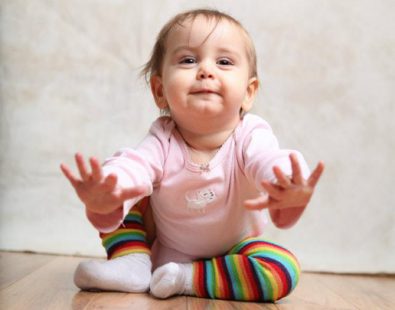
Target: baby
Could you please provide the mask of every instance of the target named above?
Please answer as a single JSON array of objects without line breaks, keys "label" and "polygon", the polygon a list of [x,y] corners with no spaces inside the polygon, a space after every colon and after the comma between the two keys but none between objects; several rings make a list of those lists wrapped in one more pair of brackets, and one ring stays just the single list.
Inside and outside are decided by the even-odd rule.
[{"label": "baby", "polygon": [[[281,149],[267,121],[248,113],[252,106],[259,86],[255,51],[251,38],[239,22],[229,15],[213,10],[192,10],[176,16],[167,23],[160,32],[151,57],[143,72],[149,80],[156,105],[167,115],[158,118],[143,141],[135,149],[125,148],[106,160],[102,166],[97,159],[91,158],[89,172],[80,153],[75,156],[80,176],[76,177],[64,163],[60,167],[85,205],[88,219],[98,229],[109,258],[106,262],[91,261],[80,263],[75,274],[75,285],[86,290],[111,290],[129,292],[149,292],[160,299],[179,294],[211,298],[256,301],[275,301],[289,294],[297,284],[300,271],[296,258],[283,247],[264,240],[261,236],[266,222],[263,210],[268,209],[272,221],[278,228],[289,228],[299,219],[310,200],[324,167],[321,161],[311,174],[301,154],[295,151]],[[156,238],[151,248],[147,240],[143,216],[152,213],[156,228]]]}]

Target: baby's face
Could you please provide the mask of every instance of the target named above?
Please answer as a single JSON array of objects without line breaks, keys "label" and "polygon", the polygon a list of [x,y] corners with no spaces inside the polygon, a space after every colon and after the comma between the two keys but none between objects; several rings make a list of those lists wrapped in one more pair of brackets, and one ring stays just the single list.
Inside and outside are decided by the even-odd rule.
[{"label": "baby's face", "polygon": [[205,132],[216,129],[221,130],[234,128],[240,120],[240,109],[249,110],[257,85],[256,79],[249,77],[250,71],[246,45],[246,39],[242,30],[232,23],[226,20],[221,20],[217,25],[214,20],[210,21],[203,16],[198,16],[194,21],[188,20],[184,22],[182,26],[178,26],[169,33],[166,43],[166,53],[163,61],[162,74],[157,80],[153,90],[156,95],[157,104],[161,108],[168,107],[175,122],[181,129]]}]

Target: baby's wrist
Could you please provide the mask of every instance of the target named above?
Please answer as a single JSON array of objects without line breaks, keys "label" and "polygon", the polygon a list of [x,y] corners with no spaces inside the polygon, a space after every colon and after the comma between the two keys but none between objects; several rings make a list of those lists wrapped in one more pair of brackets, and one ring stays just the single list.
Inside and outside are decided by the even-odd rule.
[{"label": "baby's wrist", "polygon": [[100,215],[108,215],[116,212],[120,210],[121,210],[122,213],[122,205],[116,206],[111,206],[105,205],[101,206],[97,204],[85,204],[85,206],[86,210],[92,213]]}]

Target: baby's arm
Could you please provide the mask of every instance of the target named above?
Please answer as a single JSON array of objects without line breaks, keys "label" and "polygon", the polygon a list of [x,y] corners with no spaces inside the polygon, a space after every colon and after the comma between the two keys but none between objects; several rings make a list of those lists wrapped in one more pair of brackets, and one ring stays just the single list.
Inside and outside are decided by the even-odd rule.
[{"label": "baby's arm", "polygon": [[64,164],[61,164],[61,170],[74,188],[79,198],[85,205],[88,211],[98,214],[108,214],[113,212],[120,208],[125,200],[134,198],[142,194],[146,190],[142,187],[134,187],[128,188],[120,186],[117,181],[117,176],[114,174],[110,174],[104,177],[99,161],[95,158],[90,158],[91,172],[88,172],[82,155],[78,153],[75,156],[76,164],[79,171],[80,177],[76,177],[71,171],[69,167]]},{"label": "baby's arm", "polygon": [[297,222],[311,198],[315,188],[324,170],[324,166],[323,162],[319,162],[317,166],[307,180],[303,178],[300,166],[296,155],[291,153],[290,158],[292,169],[292,176],[287,177],[278,166],[273,166],[273,172],[277,179],[277,183],[272,183],[267,180],[261,182],[262,187],[266,190],[267,194],[254,199],[248,200],[245,203],[246,208],[254,210],[268,208],[272,220],[275,225],[280,228],[286,228],[290,227]]}]

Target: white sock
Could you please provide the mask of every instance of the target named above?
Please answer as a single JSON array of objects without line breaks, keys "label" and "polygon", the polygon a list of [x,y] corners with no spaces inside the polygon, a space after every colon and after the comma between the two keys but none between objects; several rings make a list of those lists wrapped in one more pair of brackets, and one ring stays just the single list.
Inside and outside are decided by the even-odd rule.
[{"label": "white sock", "polygon": [[183,264],[169,263],[162,266],[155,270],[152,276],[150,287],[151,292],[155,297],[162,298],[166,298],[175,295],[192,295],[192,279],[193,273],[192,264]]},{"label": "white sock", "polygon": [[97,290],[112,291],[133,292],[135,293],[148,291],[151,278],[151,264],[150,255],[137,253],[123,256],[103,262],[99,261],[89,261],[80,263],[77,268],[74,275],[74,284],[83,290]]}]

